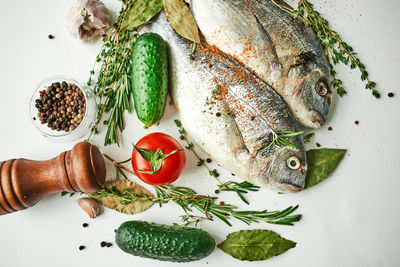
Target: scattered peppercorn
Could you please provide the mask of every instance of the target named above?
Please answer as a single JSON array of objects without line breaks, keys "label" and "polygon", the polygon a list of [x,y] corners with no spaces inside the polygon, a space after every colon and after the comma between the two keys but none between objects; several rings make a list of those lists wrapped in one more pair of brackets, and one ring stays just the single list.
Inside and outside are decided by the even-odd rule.
[{"label": "scattered peppercorn", "polygon": [[220,117],[221,115],[220,111],[219,113],[218,111],[216,114],[217,117]]},{"label": "scattered peppercorn", "polygon": [[89,226],[88,223],[84,223],[81,225],[85,228]]},{"label": "scattered peppercorn", "polygon": [[235,176],[235,174],[233,173],[230,174],[233,176]]},{"label": "scattered peppercorn", "polygon": [[320,143],[316,143],[317,148],[318,147],[321,147],[321,144]]},{"label": "scattered peppercorn", "polygon": [[389,94],[388,92],[388,97],[394,97],[394,93],[390,92]]},{"label": "scattered peppercorn", "polygon": [[355,124],[358,125],[359,125],[359,121],[355,121]]},{"label": "scattered peppercorn", "polygon": [[207,163],[211,163],[213,161],[209,158],[207,158],[206,161]]},{"label": "scattered peppercorn", "polygon": [[215,194],[219,194],[221,192],[219,190],[215,190]]},{"label": "scattered peppercorn", "polygon": [[111,247],[113,244],[109,242],[103,241],[100,243],[101,248],[102,247]]},{"label": "scattered peppercorn", "polygon": [[79,250],[81,250],[85,249],[85,246],[81,245],[80,247],[79,245]]},{"label": "scattered peppercorn", "polygon": [[54,39],[54,36],[50,34],[51,35],[48,35],[49,40],[50,39]]},{"label": "scattered peppercorn", "polygon": [[36,117],[33,117],[33,120],[36,120]]},{"label": "scattered peppercorn", "polygon": [[180,135],[180,139],[183,140],[186,138],[182,135]]},{"label": "scattered peppercorn", "polygon": [[331,131],[332,131],[332,127],[328,127],[328,130]]},{"label": "scattered peppercorn", "polygon": [[215,177],[219,177],[220,175],[216,169],[212,170],[213,175],[212,173],[212,175]]},{"label": "scattered peppercorn", "polygon": [[39,91],[40,96],[35,101],[35,106],[38,111],[38,118],[42,124],[47,124],[47,126],[53,130],[60,131],[64,131],[68,132],[74,130],[82,122],[86,109],[86,100],[80,88],[74,84],[64,81],[52,83],[49,87],[48,85],[45,90]]}]

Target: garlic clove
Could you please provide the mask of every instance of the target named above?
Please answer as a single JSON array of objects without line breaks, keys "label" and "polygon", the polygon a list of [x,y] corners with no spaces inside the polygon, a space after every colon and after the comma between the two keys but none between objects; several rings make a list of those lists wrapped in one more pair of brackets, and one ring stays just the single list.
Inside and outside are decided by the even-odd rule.
[{"label": "garlic clove", "polygon": [[100,211],[100,207],[99,205],[94,199],[85,197],[78,200],[78,205],[88,214],[90,218],[94,218],[98,215]]}]

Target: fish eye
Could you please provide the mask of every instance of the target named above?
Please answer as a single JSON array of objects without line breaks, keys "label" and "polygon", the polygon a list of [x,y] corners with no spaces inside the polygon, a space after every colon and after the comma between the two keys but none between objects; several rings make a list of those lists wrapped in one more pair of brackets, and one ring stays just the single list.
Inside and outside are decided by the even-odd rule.
[{"label": "fish eye", "polygon": [[328,87],[325,82],[318,82],[316,87],[316,91],[320,96],[324,96],[329,92]]},{"label": "fish eye", "polygon": [[288,158],[287,163],[287,167],[293,170],[295,170],[299,168],[300,166],[300,161],[297,156],[292,156]]}]

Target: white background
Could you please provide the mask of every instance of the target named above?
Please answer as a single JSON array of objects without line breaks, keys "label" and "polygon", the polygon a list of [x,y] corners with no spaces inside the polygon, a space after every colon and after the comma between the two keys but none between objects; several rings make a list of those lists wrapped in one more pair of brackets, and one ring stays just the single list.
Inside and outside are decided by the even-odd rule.
[{"label": "white background", "polygon": [[[299,213],[303,214],[303,219],[293,227],[277,226],[262,223],[249,226],[237,221],[232,228],[219,221],[202,223],[199,227],[210,232],[220,243],[228,233],[239,230],[257,228],[274,230],[283,236],[297,242],[297,247],[268,261],[251,263],[236,260],[217,249],[208,257],[189,266],[226,266],[234,264],[238,266],[351,266],[400,266],[399,195],[400,179],[399,172],[400,92],[399,87],[400,65],[400,19],[400,1],[352,0],[312,0],[332,25],[358,52],[383,96],[381,100],[377,100],[364,90],[358,73],[340,67],[339,73],[349,94],[342,98],[337,97],[326,126],[317,132],[309,148],[313,148],[318,141],[323,147],[346,148],[348,152],[339,167],[329,179],[310,190],[295,194],[279,195],[266,189],[249,196],[251,206],[242,205],[232,193],[220,194],[221,200],[238,205],[243,209],[281,209],[291,205],[300,204]],[[64,75],[85,83],[101,43],[85,44],[71,38],[65,30],[64,17],[73,2],[68,0],[2,1],[0,24],[1,35],[0,50],[0,130],[0,160],[22,157],[39,160],[49,159],[72,147],[74,143],[62,144],[53,143],[41,137],[32,126],[27,113],[29,98],[36,84],[49,76]],[[92,220],[76,204],[77,197],[62,197],[58,194],[46,198],[31,209],[0,217],[0,266],[148,266],[172,266],[176,264],[134,257],[121,251],[115,244],[110,248],[100,248],[100,241],[114,242],[114,230],[125,220],[137,219],[170,224],[178,221],[182,211],[173,203],[161,208],[155,206],[143,213],[133,216],[120,214],[112,210],[104,210],[102,215]],[[102,147],[103,136],[94,136],[92,142],[117,159],[122,160],[130,157],[131,144],[147,133],[161,131],[178,138],[177,130],[171,121],[179,116],[174,107],[169,106],[160,126],[145,131],[134,114],[126,115],[127,126],[121,146]],[[212,194],[217,184],[203,169],[196,168],[194,157],[187,151],[188,163],[182,177],[174,184],[189,186],[204,194]],[[113,11],[119,10],[120,2],[116,0],[107,0],[106,5]],[[112,178],[115,172],[109,164],[108,177]],[[387,98],[387,92],[395,92],[395,98]],[[225,180],[232,179],[229,174],[222,172]],[[85,245],[86,249],[82,251],[77,250],[80,245]],[[56,36],[52,41],[46,37],[50,34]],[[90,223],[88,228],[81,227],[84,222]],[[354,124],[355,119],[360,121],[359,127]],[[327,130],[328,126],[334,127],[332,131]]]}]

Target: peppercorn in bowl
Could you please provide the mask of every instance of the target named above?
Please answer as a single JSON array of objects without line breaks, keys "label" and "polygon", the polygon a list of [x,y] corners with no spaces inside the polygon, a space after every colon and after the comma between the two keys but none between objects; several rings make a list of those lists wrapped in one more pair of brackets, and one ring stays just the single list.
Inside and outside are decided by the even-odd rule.
[{"label": "peppercorn in bowl", "polygon": [[72,79],[60,76],[54,76],[43,81],[37,85],[31,99],[29,109],[31,120],[35,126],[43,136],[53,141],[64,142],[70,142],[83,137],[88,134],[95,121],[97,105],[92,91],[87,87]]}]

